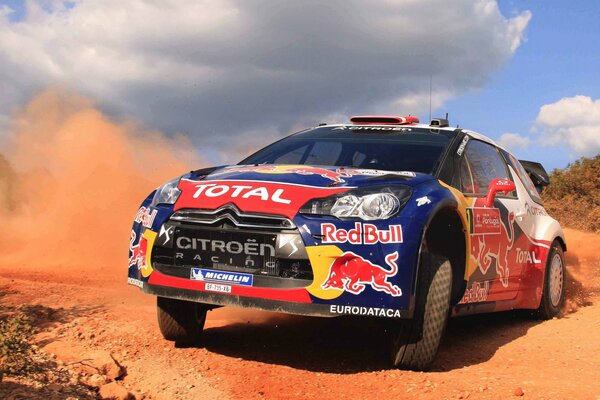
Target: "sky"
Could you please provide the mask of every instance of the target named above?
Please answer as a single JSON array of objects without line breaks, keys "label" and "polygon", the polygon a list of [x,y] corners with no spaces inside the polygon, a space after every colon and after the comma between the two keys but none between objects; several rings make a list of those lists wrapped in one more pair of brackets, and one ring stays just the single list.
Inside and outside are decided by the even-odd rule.
[{"label": "sky", "polygon": [[323,122],[346,122],[351,115],[369,114],[418,115],[424,123],[429,117],[429,86],[431,77],[433,116],[450,115],[450,123],[486,134],[524,159],[540,161],[549,169],[562,168],[577,158],[600,154],[600,23],[600,3],[595,0],[568,2],[557,0],[534,1],[490,0],[344,0],[314,1],[219,0],[187,2],[168,0],[157,2],[107,0],[101,1],[0,1],[0,136],[8,132],[12,114],[38,92],[56,84],[90,98],[107,114],[118,120],[131,120],[169,135],[183,134],[191,138],[202,158],[216,164],[236,162],[245,151],[268,143],[294,131]]}]

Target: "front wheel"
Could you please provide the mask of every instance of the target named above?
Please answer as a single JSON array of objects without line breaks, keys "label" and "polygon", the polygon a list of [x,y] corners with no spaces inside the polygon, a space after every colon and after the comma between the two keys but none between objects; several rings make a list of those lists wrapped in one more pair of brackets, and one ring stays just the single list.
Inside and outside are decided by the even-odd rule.
[{"label": "front wheel", "polygon": [[196,343],[199,339],[204,327],[208,308],[203,304],[181,300],[167,298],[161,297],[157,297],[157,309],[158,323],[161,333],[166,340],[173,341],[179,344],[187,344]]},{"label": "front wheel", "polygon": [[556,241],[554,241],[549,251],[546,265],[542,297],[540,305],[536,313],[539,318],[544,319],[550,319],[560,314],[565,301],[566,271],[564,253],[560,244]]},{"label": "front wheel", "polygon": [[430,367],[437,353],[442,336],[448,319],[450,309],[452,282],[452,269],[449,260],[442,256],[423,251],[419,267],[414,315],[412,320],[402,321],[394,334],[392,344],[392,359],[394,366],[399,368],[422,371]]}]

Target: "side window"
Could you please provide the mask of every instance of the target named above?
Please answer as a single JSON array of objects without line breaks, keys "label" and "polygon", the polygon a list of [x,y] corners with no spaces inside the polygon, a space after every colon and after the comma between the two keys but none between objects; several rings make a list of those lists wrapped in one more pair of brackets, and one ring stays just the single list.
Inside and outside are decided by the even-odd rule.
[{"label": "side window", "polygon": [[478,140],[470,140],[460,165],[461,189],[464,194],[485,195],[492,180],[499,178],[510,179],[505,161],[494,146]]},{"label": "side window", "polygon": [[468,194],[477,194],[477,189],[473,181],[473,175],[468,159],[467,155],[465,154],[460,163],[460,167],[459,171],[460,173],[460,181],[461,183],[460,188],[463,193]]},{"label": "side window", "polygon": [[537,190],[534,185],[527,173],[519,161],[511,154],[507,152],[503,151],[503,155],[508,161],[508,162],[513,168],[521,181],[525,187],[531,198],[537,203],[542,204],[542,201]]}]

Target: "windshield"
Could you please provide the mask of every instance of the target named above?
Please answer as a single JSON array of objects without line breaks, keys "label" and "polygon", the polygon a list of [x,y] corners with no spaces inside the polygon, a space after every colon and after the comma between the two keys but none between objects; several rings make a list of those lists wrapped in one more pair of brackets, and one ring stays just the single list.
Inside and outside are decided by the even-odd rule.
[{"label": "windshield", "polygon": [[450,140],[450,134],[432,134],[428,130],[421,132],[413,130],[406,132],[382,133],[365,129],[357,132],[347,129],[337,131],[328,127],[314,129],[288,137],[261,150],[239,163],[242,164],[299,164],[377,169],[395,171],[408,171],[421,172],[430,174],[434,173],[441,155]]}]

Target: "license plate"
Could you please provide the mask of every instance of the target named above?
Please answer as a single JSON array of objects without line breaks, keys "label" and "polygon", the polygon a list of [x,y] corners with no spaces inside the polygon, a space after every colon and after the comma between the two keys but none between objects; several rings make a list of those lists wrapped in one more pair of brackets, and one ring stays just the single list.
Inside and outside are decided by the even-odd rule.
[{"label": "license plate", "polygon": [[231,293],[232,288],[230,287],[232,286],[218,284],[210,283],[206,283],[205,288],[205,290],[210,291],[224,293]]}]

